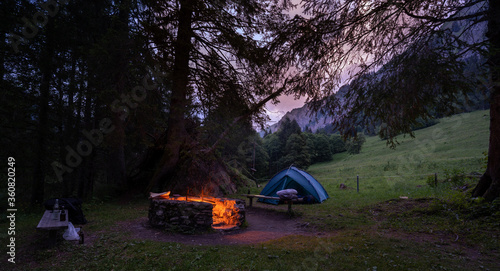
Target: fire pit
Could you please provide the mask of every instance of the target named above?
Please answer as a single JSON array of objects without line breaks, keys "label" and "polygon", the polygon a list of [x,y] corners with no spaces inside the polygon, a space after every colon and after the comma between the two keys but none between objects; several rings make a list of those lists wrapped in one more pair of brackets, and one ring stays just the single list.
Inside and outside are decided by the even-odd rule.
[{"label": "fire pit", "polygon": [[172,196],[169,191],[164,193],[150,193],[149,221],[152,226],[167,229],[179,229],[183,231],[191,231],[195,230],[200,231],[211,229],[226,230],[236,229],[244,223],[245,219],[245,200],[199,196]]}]

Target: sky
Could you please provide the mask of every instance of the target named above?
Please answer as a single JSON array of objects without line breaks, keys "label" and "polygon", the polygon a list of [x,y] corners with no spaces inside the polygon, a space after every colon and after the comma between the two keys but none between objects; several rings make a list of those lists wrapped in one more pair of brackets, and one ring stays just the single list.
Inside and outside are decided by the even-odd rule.
[{"label": "sky", "polygon": [[274,105],[270,102],[267,103],[265,107],[269,117],[272,119],[267,123],[270,125],[272,125],[281,119],[285,114],[293,109],[302,107],[306,101],[306,97],[302,97],[297,100],[292,96],[282,95],[277,99],[280,101],[278,104]]},{"label": "sky", "polygon": [[[271,103],[273,102],[268,102],[265,106],[268,116],[272,119],[268,123],[269,126],[272,125],[281,119],[285,114],[293,109],[302,107],[306,101],[307,97],[301,97],[300,99],[296,99],[292,96],[282,95],[277,99],[281,102],[275,105]],[[299,5],[297,8],[290,11],[290,15],[293,16],[297,14],[302,14],[302,7]],[[292,3],[296,4],[300,4],[300,0],[292,0]]]}]

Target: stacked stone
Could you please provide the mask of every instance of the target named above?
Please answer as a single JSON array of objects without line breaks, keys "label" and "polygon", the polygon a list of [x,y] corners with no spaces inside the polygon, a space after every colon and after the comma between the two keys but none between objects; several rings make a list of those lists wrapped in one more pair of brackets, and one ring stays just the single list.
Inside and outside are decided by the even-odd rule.
[{"label": "stacked stone", "polygon": [[213,206],[211,203],[201,202],[189,202],[176,200],[160,199],[151,199],[149,211],[149,221],[152,226],[157,227],[164,228],[168,230],[175,230],[177,229],[182,231],[205,230],[210,229],[213,223],[212,210]]}]

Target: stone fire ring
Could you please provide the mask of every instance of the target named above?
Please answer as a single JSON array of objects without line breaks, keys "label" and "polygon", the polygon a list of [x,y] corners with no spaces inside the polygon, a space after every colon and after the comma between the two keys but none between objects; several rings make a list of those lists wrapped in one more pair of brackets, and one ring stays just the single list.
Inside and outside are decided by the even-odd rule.
[{"label": "stone fire ring", "polygon": [[[222,230],[231,230],[238,229],[245,221],[245,201],[238,199],[228,199],[216,198],[230,207],[223,212],[214,210],[215,203],[205,202],[180,200],[184,197],[177,199],[156,197],[158,198],[151,198],[148,217],[150,224],[154,227],[174,231],[190,232],[197,231],[207,231],[211,229]],[[229,225],[224,223],[214,224],[214,220],[225,215],[230,216],[238,222]]]}]

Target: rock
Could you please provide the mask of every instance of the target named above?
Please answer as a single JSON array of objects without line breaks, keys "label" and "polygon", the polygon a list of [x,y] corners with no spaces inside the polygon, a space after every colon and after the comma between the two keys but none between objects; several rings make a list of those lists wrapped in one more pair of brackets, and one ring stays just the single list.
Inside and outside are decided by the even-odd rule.
[{"label": "rock", "polygon": [[207,202],[188,202],[184,200],[158,199],[151,199],[148,218],[151,225],[157,227],[169,230],[182,230],[187,232],[191,232],[194,230],[200,230],[204,231],[212,228],[215,217],[223,218],[226,217],[238,219],[237,225],[241,225],[245,220],[245,200],[225,199],[222,200],[224,206],[229,207],[226,211],[221,211],[217,214],[212,213],[214,204]]}]

